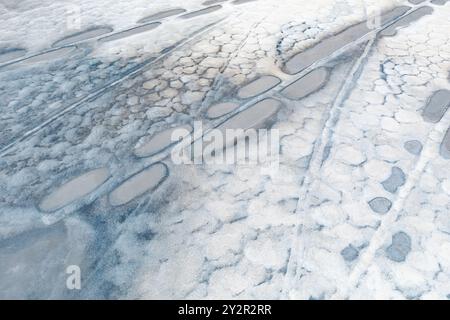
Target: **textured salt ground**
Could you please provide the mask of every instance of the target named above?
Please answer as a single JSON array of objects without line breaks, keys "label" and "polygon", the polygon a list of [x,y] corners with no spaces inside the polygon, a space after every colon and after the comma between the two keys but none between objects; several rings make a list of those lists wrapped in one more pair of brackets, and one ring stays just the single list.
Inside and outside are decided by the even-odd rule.
[{"label": "textured salt ground", "polygon": [[[397,241],[398,236],[394,242],[393,238],[392,244],[393,246],[391,251],[393,252],[392,256],[395,259],[401,259],[402,256],[407,256],[407,253],[405,254],[406,251],[403,249],[408,247],[409,246],[405,246],[400,243],[402,241]],[[352,260],[356,255],[355,250],[357,251],[361,248],[356,248],[354,247],[349,250],[351,252],[346,252],[346,256],[350,258],[348,259],[354,261]],[[400,237],[400,240],[404,239],[407,237]],[[401,257],[399,258],[395,258],[396,257]],[[244,123],[248,123],[247,121]],[[399,251],[400,253],[397,252]]]}]

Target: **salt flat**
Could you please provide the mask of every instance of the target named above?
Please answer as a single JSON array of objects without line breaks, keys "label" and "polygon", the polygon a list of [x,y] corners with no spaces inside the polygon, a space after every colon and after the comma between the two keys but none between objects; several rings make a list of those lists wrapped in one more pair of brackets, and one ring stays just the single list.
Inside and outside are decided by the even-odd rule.
[{"label": "salt flat", "polygon": [[[0,95],[1,116],[0,161],[0,259],[8,262],[0,266],[0,298],[221,299],[448,299],[450,295],[450,223],[450,95],[450,5],[447,1],[357,0],[325,0],[183,1],[72,1],[28,0],[0,4]],[[214,129],[253,129],[278,130],[277,167],[270,171],[258,164],[174,163],[171,152],[179,142],[170,139],[179,127],[191,133],[200,121],[205,137]],[[71,290],[66,286],[67,268],[76,265],[82,272],[81,290]]]}]

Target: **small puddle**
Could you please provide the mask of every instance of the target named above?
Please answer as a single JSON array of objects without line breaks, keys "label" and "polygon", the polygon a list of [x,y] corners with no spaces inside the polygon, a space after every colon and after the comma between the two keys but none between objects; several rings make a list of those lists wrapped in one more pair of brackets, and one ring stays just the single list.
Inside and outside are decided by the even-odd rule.
[{"label": "small puddle", "polygon": [[47,62],[64,58],[75,52],[76,52],[76,47],[73,46],[69,47],[65,47],[57,49],[40,54],[9,64],[2,68],[2,70],[8,70],[23,66],[27,66],[40,63]]},{"label": "small puddle", "polygon": [[408,2],[410,2],[412,4],[416,5],[426,1],[427,0],[408,0]]},{"label": "small puddle", "polygon": [[277,100],[269,98],[261,101],[257,103],[245,110],[235,115],[217,127],[217,129],[221,130],[232,129],[241,129],[246,130],[252,128],[256,129],[263,128],[268,121],[272,119],[274,115],[278,112],[281,106],[281,102]]},{"label": "small puddle", "polygon": [[441,6],[446,4],[449,0],[432,0],[431,3],[435,5],[439,5]]},{"label": "small puddle", "polygon": [[186,19],[187,19],[203,15],[216,11],[222,8],[222,6],[220,5],[214,5],[216,6],[212,6],[199,10],[195,11],[182,15],[181,18]]},{"label": "small puddle", "polygon": [[409,26],[411,23],[418,20],[424,16],[432,14],[434,10],[433,8],[426,6],[423,7],[421,7],[400,19],[396,22],[390,26],[380,32],[381,37],[382,36],[395,36],[398,28]]},{"label": "small puddle", "polygon": [[146,23],[155,21],[169,17],[176,15],[182,14],[182,13],[186,12],[186,10],[181,8],[174,8],[176,9],[172,9],[164,11],[159,12],[143,18],[138,21],[138,23]]},{"label": "small puddle", "polygon": [[132,36],[152,30],[158,27],[161,23],[157,22],[153,23],[152,23],[137,27],[127,30],[113,34],[109,36],[104,37],[98,40],[101,42],[108,42],[118,40]]},{"label": "small puddle", "polygon": [[258,0],[234,0],[232,3],[235,5],[243,4],[256,1]]},{"label": "small puddle", "polygon": [[249,98],[254,97],[268,91],[280,83],[281,81],[280,79],[274,76],[263,76],[253,81],[246,85],[238,91],[238,98],[245,99]]},{"label": "small puddle", "polygon": [[207,116],[209,119],[213,119],[218,118],[227,114],[233,111],[239,107],[239,105],[235,103],[227,102],[223,103],[221,103],[211,106],[207,111]]},{"label": "small puddle", "polygon": [[329,73],[327,68],[322,67],[312,71],[296,81],[280,92],[289,99],[295,100],[299,100],[319,90],[324,87],[327,82],[329,78]]},{"label": "small puddle", "polygon": [[147,192],[153,190],[161,184],[168,176],[168,169],[166,165],[162,163],[158,163],[136,174],[124,182],[109,194],[109,201],[112,206],[118,206],[126,204]]},{"label": "small puddle", "polygon": [[175,130],[180,129],[188,131],[188,133],[192,132],[192,127],[189,125],[183,125],[185,126],[180,126],[172,128],[167,129],[157,133],[150,137],[148,141],[143,143],[139,147],[135,148],[134,154],[138,157],[149,157],[158,153],[164,150],[178,141],[172,141],[172,134]]},{"label": "small puddle", "polygon": [[40,204],[39,207],[42,211],[51,212],[62,208],[87,195],[94,191],[104,183],[110,176],[108,168],[100,168],[88,172],[69,181],[58,188],[44,199]]},{"label": "small puddle", "polygon": [[446,159],[450,159],[450,128],[449,128],[446,133],[440,147],[440,153],[442,157]]},{"label": "small puddle", "polygon": [[[335,52],[353,42],[361,38],[373,30],[368,27],[366,20],[348,28],[335,35],[325,39],[313,46],[300,53],[293,56],[285,65],[285,72],[289,74],[297,74],[318,61],[330,56]],[[398,7],[384,14],[381,18],[383,24],[391,21],[407,12],[411,8],[407,6],[401,6],[403,7]]]},{"label": "small puddle", "polygon": [[110,27],[94,27],[71,35],[64,38],[55,42],[52,47],[57,47],[64,46],[85,41],[111,32],[114,30]]},{"label": "small puddle", "polygon": [[434,93],[428,100],[426,105],[422,112],[423,119],[427,122],[436,123],[440,121],[450,106],[450,90],[439,90]]},{"label": "small puddle", "polygon": [[209,6],[209,5],[213,5],[219,3],[221,3],[229,0],[209,0],[204,2],[203,1],[202,5]]},{"label": "small puddle", "polygon": [[5,49],[0,49],[0,64],[14,60],[24,56],[27,52],[25,49],[17,48],[9,48]]}]

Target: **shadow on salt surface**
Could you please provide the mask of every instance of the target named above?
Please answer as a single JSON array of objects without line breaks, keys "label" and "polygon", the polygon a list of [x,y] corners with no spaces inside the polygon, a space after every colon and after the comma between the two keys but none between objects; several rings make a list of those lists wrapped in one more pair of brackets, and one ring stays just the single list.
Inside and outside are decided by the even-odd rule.
[{"label": "shadow on salt surface", "polygon": [[10,61],[15,60],[19,58],[24,56],[27,52],[25,49],[17,48],[6,48],[4,49],[0,49],[0,64],[6,63]]},{"label": "shadow on salt surface", "polygon": [[142,33],[152,30],[158,27],[162,23],[158,22],[153,22],[155,23],[151,23],[144,25],[136,27],[107,36],[99,39],[99,42],[108,42],[122,39],[136,35]]},{"label": "shadow on salt surface", "polygon": [[172,16],[181,14],[185,12],[186,12],[186,10],[181,8],[175,8],[177,9],[172,9],[159,12],[145,17],[139,20],[137,23],[144,23],[153,22],[162,19],[167,18]]},{"label": "shadow on salt surface", "polygon": [[93,27],[86,30],[82,31],[76,33],[63,38],[55,42],[52,46],[55,47],[59,47],[77,43],[85,41],[94,38],[104,35],[113,31],[113,28],[106,26],[99,27],[101,26],[97,27]]},{"label": "shadow on salt surface", "polygon": [[180,18],[187,19],[192,18],[203,15],[211,13],[221,9],[223,7],[220,5],[214,5],[216,6],[211,6],[203,9],[191,12],[188,13],[181,16]]},{"label": "shadow on salt surface", "polygon": [[43,63],[68,57],[73,54],[77,52],[77,49],[74,45],[69,47],[65,47],[49,51],[39,54],[17,61],[7,64],[2,67],[0,67],[0,71],[7,71],[15,68],[31,66],[35,64]]}]

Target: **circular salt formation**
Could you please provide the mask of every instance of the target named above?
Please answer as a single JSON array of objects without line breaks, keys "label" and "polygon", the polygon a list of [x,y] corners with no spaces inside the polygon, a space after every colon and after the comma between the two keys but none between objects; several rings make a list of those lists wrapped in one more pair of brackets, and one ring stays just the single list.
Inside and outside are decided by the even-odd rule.
[{"label": "circular salt formation", "polygon": [[178,132],[180,133],[176,138],[184,137],[188,135],[192,131],[192,127],[188,125],[183,125],[185,126],[181,126],[167,129],[157,133],[151,137],[148,141],[144,143],[140,146],[136,148],[134,153],[138,157],[148,157],[156,154],[164,150],[173,144],[180,140],[173,140],[172,135]]},{"label": "circular salt formation", "polygon": [[112,192],[109,196],[109,201],[111,205],[116,206],[123,205],[127,203],[149,191],[153,190],[162,182],[167,178],[168,174],[168,169],[166,165],[162,163],[158,163],[136,174],[124,182]]},{"label": "circular salt formation", "polygon": [[239,105],[235,103],[227,102],[223,103],[220,103],[212,106],[208,109],[207,113],[207,117],[211,119],[213,119],[218,118],[231,112],[237,108],[239,107]]},{"label": "circular salt formation", "polygon": [[107,168],[100,168],[88,172],[69,181],[58,188],[45,198],[42,201],[39,206],[42,211],[49,212],[58,210],[91,193],[104,183],[110,176]]}]

